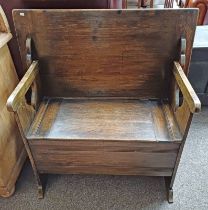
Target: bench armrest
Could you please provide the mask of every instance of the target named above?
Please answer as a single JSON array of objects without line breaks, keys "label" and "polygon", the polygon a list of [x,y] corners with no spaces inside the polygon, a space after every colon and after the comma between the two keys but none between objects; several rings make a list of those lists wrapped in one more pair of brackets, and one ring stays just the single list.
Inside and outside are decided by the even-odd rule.
[{"label": "bench armrest", "polygon": [[33,61],[33,62],[15,89],[10,96],[7,101],[7,109],[12,112],[16,112],[22,101],[25,100],[25,94],[26,94],[28,90],[31,86],[35,79],[38,73],[38,61]]},{"label": "bench armrest", "polygon": [[173,73],[176,81],[183,95],[184,99],[187,103],[191,113],[199,112],[201,109],[201,103],[199,99],[191,85],[184,72],[181,66],[178,62],[174,62],[174,64]]},{"label": "bench armrest", "polygon": [[[183,135],[183,139],[186,139],[186,137],[188,133],[192,119],[193,115],[195,112],[199,112],[201,109],[201,104],[199,99],[188,80],[181,66],[178,62],[174,62],[174,65],[172,77],[170,83],[170,96],[169,98],[171,107],[176,120],[178,125],[180,129],[181,134]],[[179,89],[181,90],[183,97],[183,101],[181,105],[180,106],[178,102],[179,98]]]}]

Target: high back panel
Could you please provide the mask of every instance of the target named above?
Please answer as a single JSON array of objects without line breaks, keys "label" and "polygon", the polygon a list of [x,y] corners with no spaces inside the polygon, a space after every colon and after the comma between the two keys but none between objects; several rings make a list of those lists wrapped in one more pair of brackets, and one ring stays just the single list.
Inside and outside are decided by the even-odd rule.
[{"label": "high back panel", "polygon": [[172,70],[174,60],[179,60],[180,46],[180,41],[181,37],[187,38],[186,63],[184,70],[187,72],[189,64],[198,11],[194,9],[164,9],[160,10],[14,10],[13,15],[24,68],[26,69],[26,48],[25,43],[27,37],[31,36],[34,44],[34,49],[37,58],[40,62],[40,72],[43,85],[43,94],[49,96],[63,96],[67,97],[82,96],[127,96],[145,98],[159,98],[167,96],[169,79],[170,74]]}]

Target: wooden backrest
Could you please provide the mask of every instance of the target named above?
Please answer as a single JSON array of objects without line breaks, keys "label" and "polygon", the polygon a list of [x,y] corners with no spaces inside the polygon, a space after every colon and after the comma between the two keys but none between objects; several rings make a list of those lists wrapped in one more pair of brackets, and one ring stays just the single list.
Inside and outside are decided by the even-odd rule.
[{"label": "wooden backrest", "polygon": [[187,38],[186,62],[184,70],[188,71],[189,64],[198,11],[195,9],[171,9],[151,10],[14,10],[13,15],[24,68],[26,69],[26,38],[31,36],[33,41],[36,57],[40,62],[40,72],[43,85],[43,94],[49,96],[63,96],[67,97],[82,96],[124,96],[146,98],[156,98],[167,97],[169,80],[173,65],[173,60],[179,60],[180,48],[180,41],[181,37]]}]

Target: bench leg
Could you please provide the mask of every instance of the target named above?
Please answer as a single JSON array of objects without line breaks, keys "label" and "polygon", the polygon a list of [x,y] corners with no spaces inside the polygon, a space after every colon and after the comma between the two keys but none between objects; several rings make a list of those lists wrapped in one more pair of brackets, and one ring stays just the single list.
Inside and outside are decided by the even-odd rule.
[{"label": "bench leg", "polygon": [[29,159],[32,167],[35,178],[38,188],[38,198],[40,199],[44,198],[44,192],[45,180],[47,179],[43,178],[44,175],[39,174],[39,172],[38,171],[33,157],[29,146],[27,142],[28,141],[24,139],[25,147],[28,154]]},{"label": "bench leg", "polygon": [[167,199],[169,203],[173,203],[173,189],[171,185],[171,183],[172,177],[164,177],[166,186],[167,194]]},{"label": "bench leg", "polygon": [[[45,176],[43,180],[43,175],[39,175],[41,174],[39,173],[34,159],[32,154],[31,149],[28,143],[28,141],[25,136],[24,131],[22,127],[21,122],[17,113],[18,112],[13,113],[15,114],[15,118],[19,128],[22,138],[26,150],[32,167],[33,171],[38,187],[38,198],[42,199],[44,196],[44,188],[45,182],[46,184],[46,179]],[[44,185],[43,184],[44,182]]]},{"label": "bench leg", "polygon": [[173,203],[173,189],[167,189],[167,199],[169,203]]},{"label": "bench leg", "polygon": [[37,183],[38,189],[38,198],[40,199],[44,198],[44,190],[40,174],[39,175],[38,171],[33,168],[34,175]]},{"label": "bench leg", "polygon": [[38,186],[38,197],[39,199],[43,199],[44,197],[44,193],[43,186],[39,185]]},{"label": "bench leg", "polygon": [[46,178],[38,172],[35,162],[33,157],[29,146],[26,140],[24,141],[26,150],[28,154],[29,159],[32,167],[35,178],[38,188],[38,197],[39,199],[43,199],[44,197],[44,189]]},{"label": "bench leg", "polygon": [[39,199],[43,199],[44,197],[45,187],[46,189],[47,175],[45,174],[41,174],[41,175],[37,172],[33,174],[35,174],[35,175],[38,187],[38,197]]}]

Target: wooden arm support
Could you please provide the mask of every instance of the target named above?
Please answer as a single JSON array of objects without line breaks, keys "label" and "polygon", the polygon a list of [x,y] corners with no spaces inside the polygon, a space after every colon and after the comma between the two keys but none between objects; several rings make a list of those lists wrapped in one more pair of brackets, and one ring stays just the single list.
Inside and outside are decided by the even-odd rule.
[{"label": "wooden arm support", "polygon": [[191,85],[184,72],[181,66],[178,62],[174,62],[173,74],[174,74],[176,81],[183,95],[184,99],[187,103],[191,113],[199,112],[201,109],[201,103],[199,99]]},{"label": "wooden arm support", "polygon": [[8,99],[7,102],[7,109],[12,112],[16,112],[18,109],[22,101],[25,100],[25,94],[26,94],[28,90],[31,86],[35,79],[38,73],[38,61],[33,61],[31,65],[27,71],[24,76],[15,89]]}]

